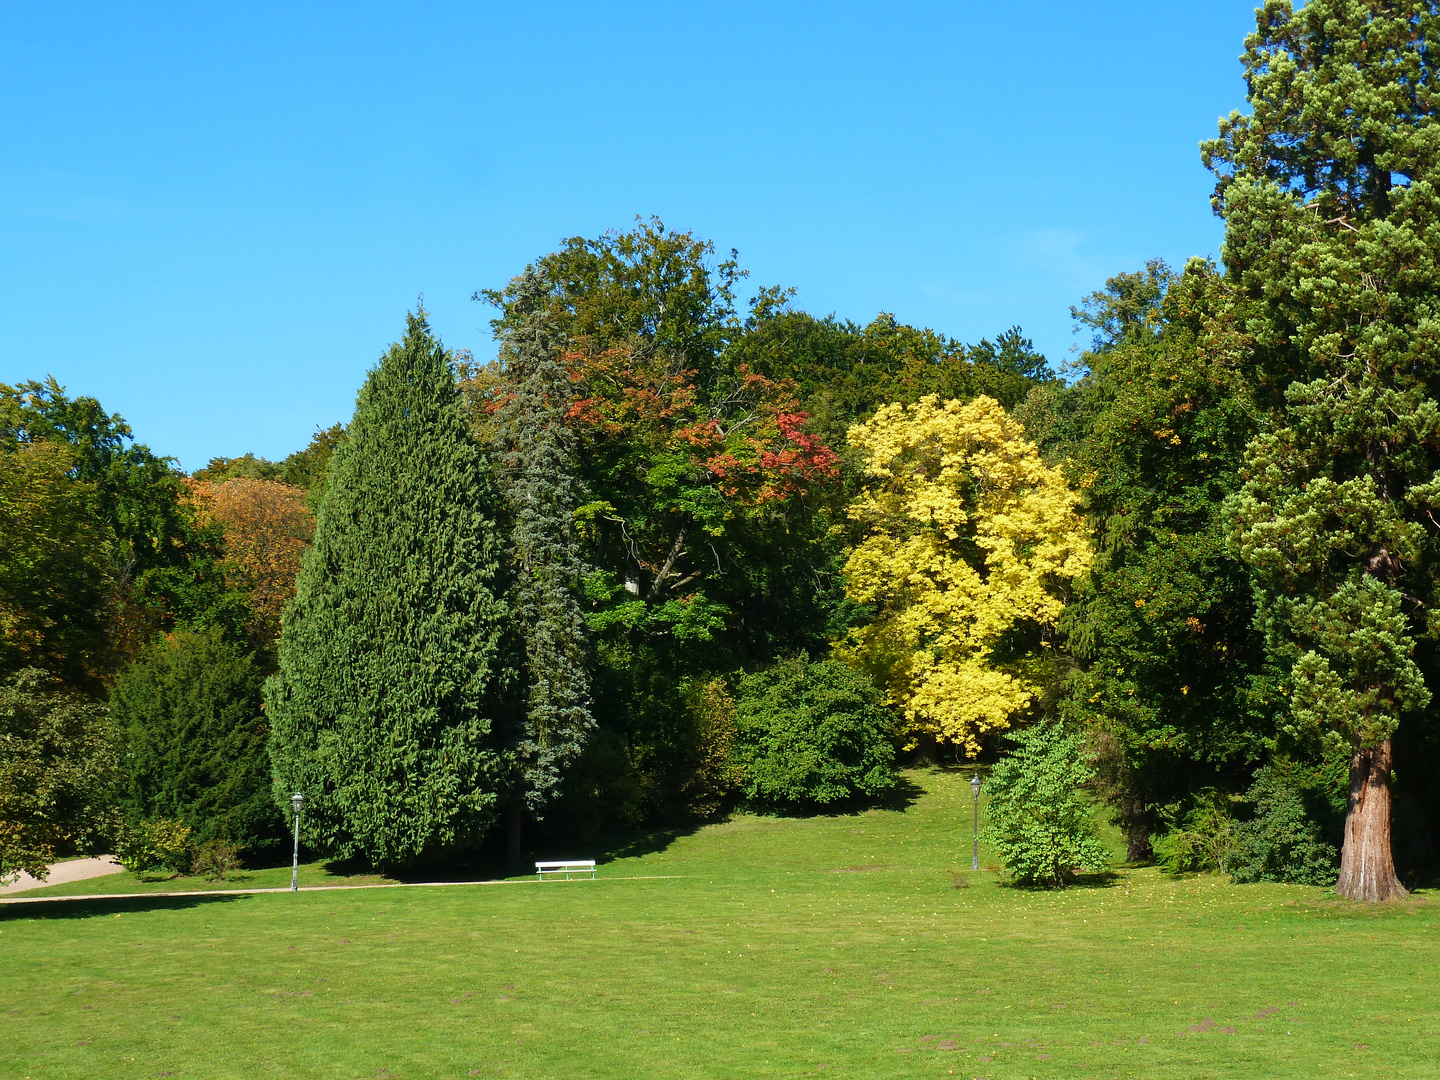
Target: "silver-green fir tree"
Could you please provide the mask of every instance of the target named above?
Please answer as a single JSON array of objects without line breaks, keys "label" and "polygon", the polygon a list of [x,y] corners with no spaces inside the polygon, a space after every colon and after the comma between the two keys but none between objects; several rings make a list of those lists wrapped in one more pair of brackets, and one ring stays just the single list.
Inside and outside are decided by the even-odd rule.
[{"label": "silver-green fir tree", "polygon": [[511,744],[513,788],[507,813],[509,861],[518,865],[524,816],[539,818],[556,796],[567,767],[579,756],[594,725],[590,707],[586,624],[579,600],[584,569],[575,515],[583,492],[575,474],[576,436],[567,421],[572,386],[564,361],[564,341],[548,312],[548,297],[543,278],[529,267],[507,290],[511,295],[500,350],[504,391],[494,417],[495,458],[509,525],[508,557],[513,618],[523,649],[523,702]]}]

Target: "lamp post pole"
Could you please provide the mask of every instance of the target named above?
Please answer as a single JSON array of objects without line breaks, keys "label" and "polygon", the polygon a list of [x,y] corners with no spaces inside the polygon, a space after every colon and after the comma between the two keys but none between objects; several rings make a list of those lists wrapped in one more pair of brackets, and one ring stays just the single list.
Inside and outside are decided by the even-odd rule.
[{"label": "lamp post pole", "polygon": [[298,852],[301,811],[304,803],[303,793],[295,792],[292,796],[292,804],[295,816],[294,837],[294,847],[292,859],[292,874],[291,891],[298,891]]},{"label": "lamp post pole", "polygon": [[978,800],[982,784],[977,772],[972,777],[970,784],[972,791],[974,803],[974,821],[972,863],[972,871],[979,871],[978,850]]}]

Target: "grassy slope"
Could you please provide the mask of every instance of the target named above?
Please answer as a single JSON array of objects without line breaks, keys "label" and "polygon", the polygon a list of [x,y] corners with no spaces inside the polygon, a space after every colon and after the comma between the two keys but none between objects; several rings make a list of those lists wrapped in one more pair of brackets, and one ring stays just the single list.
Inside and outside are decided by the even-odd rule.
[{"label": "grassy slope", "polygon": [[969,797],[959,774],[931,772],[912,777],[927,793],[907,811],[796,820],[745,818],[680,837],[663,850],[606,864],[599,881],[174,899],[147,898],[4,907],[0,919],[0,1077],[465,1077],[729,1077],[750,1076],[901,1077],[1440,1077],[1440,1011],[1430,978],[1440,957],[1440,919],[1425,898],[1372,909],[1348,904],[1309,887],[1233,886],[1211,877],[1171,881],[1150,870],[1125,871],[1110,885],[1039,894],[999,887],[987,873],[963,889],[951,883],[968,860]]}]

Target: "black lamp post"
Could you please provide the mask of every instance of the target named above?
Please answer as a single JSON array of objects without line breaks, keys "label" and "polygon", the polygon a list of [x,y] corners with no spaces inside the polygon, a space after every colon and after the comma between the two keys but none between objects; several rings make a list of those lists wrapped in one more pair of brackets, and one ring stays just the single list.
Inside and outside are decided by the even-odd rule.
[{"label": "black lamp post", "polygon": [[982,783],[977,773],[972,776],[970,783],[974,801],[974,834],[972,860],[972,871],[978,871],[979,867],[978,854],[978,799],[981,791]]},{"label": "black lamp post", "polygon": [[294,839],[294,850],[292,860],[292,876],[291,891],[298,891],[298,850],[301,812],[304,804],[304,796],[302,792],[295,792],[292,796],[292,804],[295,816]]}]

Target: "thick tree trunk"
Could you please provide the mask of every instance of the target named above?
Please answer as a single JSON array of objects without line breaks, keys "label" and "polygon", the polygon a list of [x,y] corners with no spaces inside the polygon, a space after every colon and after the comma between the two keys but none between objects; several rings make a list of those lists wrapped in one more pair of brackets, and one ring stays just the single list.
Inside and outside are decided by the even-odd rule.
[{"label": "thick tree trunk", "polygon": [[914,762],[918,765],[925,765],[934,764],[938,759],[938,740],[933,732],[920,732],[917,737]]},{"label": "thick tree trunk", "polygon": [[1342,897],[1371,902],[1402,898],[1408,894],[1396,876],[1391,849],[1391,793],[1392,743],[1388,739],[1373,749],[1356,751],[1352,757],[1344,842],[1336,891]]},{"label": "thick tree trunk", "polygon": [[1126,858],[1127,863],[1142,863],[1151,861],[1154,857],[1149,830],[1146,824],[1140,821],[1131,821],[1126,826],[1127,853]]},{"label": "thick tree trunk", "polygon": [[514,872],[522,871],[524,802],[523,797],[517,794],[511,798],[507,808],[507,863],[510,870]]}]

